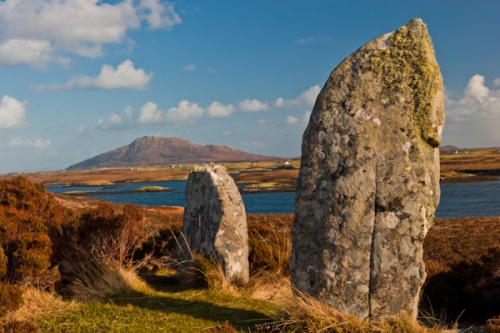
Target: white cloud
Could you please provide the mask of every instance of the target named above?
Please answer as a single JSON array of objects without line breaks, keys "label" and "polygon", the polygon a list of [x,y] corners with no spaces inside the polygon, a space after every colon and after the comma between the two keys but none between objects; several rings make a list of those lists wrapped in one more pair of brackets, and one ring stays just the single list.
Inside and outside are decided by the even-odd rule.
[{"label": "white cloud", "polygon": [[311,111],[306,111],[303,116],[303,123],[307,125],[309,122],[311,114]]},{"label": "white cloud", "polygon": [[485,79],[483,76],[479,75],[474,75],[469,81],[467,87],[465,88],[464,95],[468,97],[471,97],[479,101],[482,99],[487,96],[490,90],[484,85]]},{"label": "white cloud", "polygon": [[[256,112],[270,109],[268,104],[255,99],[247,99],[238,103],[238,106],[231,104],[223,104],[217,101],[213,101],[207,108],[203,107],[196,103],[185,100],[180,101],[177,106],[167,109],[163,109],[153,102],[149,101],[140,108],[138,114],[135,114],[131,106],[127,106],[122,113],[112,113],[106,117],[100,118],[94,126],[82,126],[78,131],[85,132],[115,130],[121,130],[127,128],[138,127],[144,124],[168,124],[172,125],[189,124],[204,116],[215,117],[227,117],[238,110],[243,111],[251,111]],[[303,117],[293,115],[289,115],[284,121],[285,124],[292,125],[302,125],[307,124],[311,112],[305,112]],[[317,86],[314,86],[301,93],[300,96],[288,103],[295,103],[299,105],[311,99]],[[265,118],[259,118],[256,123],[263,125],[269,123]],[[228,131],[222,134],[229,135],[233,133]]]},{"label": "white cloud", "polygon": [[285,118],[285,124],[294,126],[297,125],[306,125],[308,124],[311,113],[312,112],[306,111],[302,117],[302,119],[297,118],[299,117],[292,116],[290,115]]},{"label": "white cloud", "polygon": [[500,86],[500,78],[496,78],[494,81],[494,85],[496,86]]},{"label": "white cloud", "polygon": [[48,148],[51,144],[51,142],[47,140],[45,140],[38,138],[34,138],[33,140],[23,139],[19,137],[14,137],[16,138],[12,138],[9,142],[9,146],[14,146],[14,147],[18,146],[31,147],[41,150]]},{"label": "white cloud", "polygon": [[134,68],[134,63],[130,60],[125,60],[114,69],[111,65],[103,65],[101,69],[100,73],[97,77],[79,76],[74,77],[65,83],[61,84],[51,84],[41,85],[35,88],[38,91],[54,91],[78,89],[89,89],[93,88],[98,89],[127,89],[142,90],[146,88],[153,76],[153,73],[146,73],[144,69],[140,68],[138,69]]},{"label": "white cloud", "polygon": [[300,121],[299,119],[293,116],[287,116],[285,120],[285,123],[289,125],[295,125],[299,123]]},{"label": "white cloud", "polygon": [[44,69],[48,63],[57,63],[65,67],[69,66],[69,59],[54,54],[54,50],[49,41],[39,40],[32,40],[12,39],[0,44],[0,65],[12,65],[27,64],[40,69]]},{"label": "white cloud", "polygon": [[172,124],[191,123],[204,115],[205,110],[196,103],[193,103],[186,100],[183,100],[179,102],[178,106],[170,108],[166,111],[160,110],[155,103],[147,102],[140,110],[138,121],[141,123],[147,123],[152,124],[159,123]]},{"label": "white cloud", "polygon": [[304,91],[302,91],[300,95],[293,99],[285,99],[281,97],[277,98],[275,102],[275,107],[287,107],[292,108],[308,106],[313,106],[321,89],[319,85],[316,85],[311,87]]},{"label": "white cloud", "polygon": [[463,96],[458,99],[454,99],[449,96],[446,96],[445,103],[447,120],[452,121],[464,121],[474,119],[496,119],[500,118],[500,90],[492,90],[485,86],[485,80],[483,76],[476,74],[469,81],[466,88],[464,89]]},{"label": "white cloud", "polygon": [[295,44],[301,45],[302,44],[306,44],[322,42],[327,42],[331,40],[331,38],[313,37],[310,37],[306,38],[301,38],[295,41]]},{"label": "white cloud", "polygon": [[131,118],[132,117],[134,112],[132,107],[131,106],[127,106],[123,111],[124,115],[128,118]]},{"label": "white cloud", "polygon": [[268,104],[260,101],[256,99],[245,99],[239,103],[239,109],[243,111],[254,112],[265,111],[269,109],[269,108]]},{"label": "white cloud", "polygon": [[81,126],[77,128],[77,131],[81,133],[91,133],[95,131],[109,131],[114,130],[118,131],[134,127],[136,124],[136,120],[134,117],[134,112],[131,106],[126,106],[120,115],[114,112],[106,117],[99,118],[94,126]]},{"label": "white cloud", "polygon": [[223,136],[232,136],[233,132],[231,131],[225,131],[224,133],[223,131]]},{"label": "white cloud", "polygon": [[191,72],[196,70],[196,65],[194,64],[188,64],[182,67],[183,72],[184,71]]},{"label": "white cloud", "polygon": [[212,117],[226,117],[233,113],[235,111],[235,107],[232,104],[224,105],[216,101],[211,103],[209,107],[207,109],[207,114]]},{"label": "white cloud", "polygon": [[443,142],[446,144],[451,144],[463,147],[482,147],[497,146],[500,139],[500,132],[498,129],[500,125],[500,89],[491,89],[487,87],[483,76],[479,75],[474,75],[469,81],[461,96],[454,98],[447,92],[445,98],[446,122],[443,134]]},{"label": "white cloud", "polygon": [[[149,29],[170,28],[182,21],[175,12],[173,5],[165,1],[155,0],[119,0],[113,3],[104,3],[99,0],[5,0],[0,3],[0,23],[2,27],[0,41],[0,64],[11,65],[25,63],[35,67],[42,67],[48,63],[58,63],[67,64],[67,59],[60,56],[60,52],[93,58],[98,57],[103,53],[103,47],[107,44],[118,44],[127,41],[127,31],[140,29],[142,21],[147,22]],[[22,51],[18,55],[18,61],[12,61],[12,55],[15,50]]]},{"label": "white cloud", "polygon": [[123,118],[119,115],[115,113],[110,114],[107,118],[102,118],[98,119],[96,129],[103,130],[108,130],[112,128],[120,127],[124,122]]},{"label": "white cloud", "polygon": [[171,4],[163,2],[163,4],[161,0],[140,0],[140,8],[144,10],[143,15],[147,21],[150,29],[166,28],[170,29],[174,26],[182,22],[181,18],[175,13],[174,6]]},{"label": "white cloud", "polygon": [[161,111],[155,103],[149,101],[141,107],[139,115],[138,121],[142,123],[153,123],[160,122],[161,120],[163,111]]},{"label": "white cloud", "polygon": [[22,102],[10,96],[4,95],[0,102],[0,129],[13,129],[23,127],[27,125],[26,120],[26,111],[25,106],[26,102]]}]

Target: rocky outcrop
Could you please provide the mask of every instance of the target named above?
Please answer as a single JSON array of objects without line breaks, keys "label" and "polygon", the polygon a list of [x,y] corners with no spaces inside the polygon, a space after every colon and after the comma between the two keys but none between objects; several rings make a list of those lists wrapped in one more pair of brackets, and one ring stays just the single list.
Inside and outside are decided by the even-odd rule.
[{"label": "rocky outcrop", "polygon": [[420,290],[425,278],[422,247],[424,238],[431,225],[440,194],[439,181],[439,145],[444,122],[444,115],[442,78],[425,24],[419,19],[414,19],[399,29],[369,42],[343,61],[331,74],[319,95],[303,137],[301,166],[295,205],[296,213],[292,230],[293,244],[292,257],[290,263],[293,285],[335,307],[363,318],[377,319],[385,316],[404,314],[416,317]]},{"label": "rocky outcrop", "polygon": [[248,247],[248,234],[245,208],[240,194],[233,180],[229,175],[224,167],[216,165],[217,166],[194,166],[189,175],[186,188],[186,206],[184,214],[183,234],[184,240],[178,253],[178,261],[185,261],[191,259],[191,253],[202,254],[206,257],[216,260],[222,266],[227,282],[247,284],[249,278]]}]

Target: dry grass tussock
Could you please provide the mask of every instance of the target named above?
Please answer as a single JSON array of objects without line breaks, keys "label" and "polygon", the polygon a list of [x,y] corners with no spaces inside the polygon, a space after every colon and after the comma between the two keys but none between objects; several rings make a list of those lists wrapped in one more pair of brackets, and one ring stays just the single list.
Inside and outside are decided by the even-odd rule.
[{"label": "dry grass tussock", "polygon": [[230,283],[226,280],[223,269],[221,264],[216,261],[212,258],[206,258],[203,254],[199,254],[192,250],[184,234],[181,232],[178,237],[174,236],[178,248],[182,249],[183,255],[188,258],[178,263],[177,264],[179,271],[179,281],[186,287],[206,287],[214,291],[234,292],[233,288]]},{"label": "dry grass tussock", "polygon": [[[128,274],[123,274],[124,270],[120,266],[113,262],[107,263],[100,260],[93,260],[85,256],[81,256],[76,260],[64,263],[64,269],[66,273],[72,275],[71,283],[65,288],[64,292],[79,301],[88,301],[101,300],[106,297],[131,290],[132,286],[128,283],[132,280]],[[129,276],[127,282],[126,276]]]},{"label": "dry grass tussock", "polygon": [[286,303],[283,306],[284,311],[277,317],[275,322],[262,325],[259,327],[259,332],[279,332],[283,331],[292,332],[318,332],[341,333],[360,333],[364,332],[383,333],[436,333],[442,331],[438,328],[428,328],[423,326],[417,321],[404,317],[397,317],[391,318],[378,322],[371,322],[367,320],[362,320],[356,316],[337,310],[305,293],[294,289],[294,295],[290,298],[286,299]]},{"label": "dry grass tussock", "polygon": [[6,316],[6,321],[28,321],[32,318],[42,314],[46,315],[55,316],[59,314],[67,313],[69,311],[77,311],[80,305],[75,301],[65,301],[59,296],[53,293],[42,291],[33,287],[26,287],[23,294],[23,303],[21,307],[15,311],[9,312]]},{"label": "dry grass tussock", "polygon": [[207,288],[214,291],[218,291],[226,293],[236,293],[236,288],[226,280],[223,269],[221,264],[212,259],[208,259],[202,255],[195,255],[190,266],[187,271],[196,276],[195,279],[203,284],[201,285],[206,285]]},{"label": "dry grass tussock", "polygon": [[249,283],[244,292],[252,299],[268,301],[278,305],[284,305],[288,303],[290,299],[292,299],[293,295],[291,287],[290,279],[282,276],[278,276],[263,270],[256,274],[252,275]]}]

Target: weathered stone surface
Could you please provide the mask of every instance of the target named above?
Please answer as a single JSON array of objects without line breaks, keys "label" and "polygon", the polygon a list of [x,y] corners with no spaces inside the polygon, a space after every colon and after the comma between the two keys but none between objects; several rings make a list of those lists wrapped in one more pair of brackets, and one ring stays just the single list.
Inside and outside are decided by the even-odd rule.
[{"label": "weathered stone surface", "polygon": [[439,145],[444,122],[444,114],[442,78],[425,24],[419,19],[414,19],[399,29],[369,42],[343,61],[331,74],[319,95],[303,138],[301,167],[295,206],[296,214],[292,230],[293,242],[292,257],[290,263],[293,285],[333,306],[365,318],[377,319],[389,315],[405,314],[416,318],[420,290],[425,278],[422,247],[424,238],[431,225],[440,196],[439,179]]},{"label": "weathered stone surface", "polygon": [[191,259],[190,251],[197,254],[202,254],[209,258],[211,257],[221,264],[228,282],[247,283],[249,278],[248,247],[248,234],[245,208],[240,194],[233,180],[223,166],[194,166],[189,175],[186,188],[186,206],[184,214],[183,234],[186,242],[181,242],[181,247],[178,253],[178,260],[182,261]]}]

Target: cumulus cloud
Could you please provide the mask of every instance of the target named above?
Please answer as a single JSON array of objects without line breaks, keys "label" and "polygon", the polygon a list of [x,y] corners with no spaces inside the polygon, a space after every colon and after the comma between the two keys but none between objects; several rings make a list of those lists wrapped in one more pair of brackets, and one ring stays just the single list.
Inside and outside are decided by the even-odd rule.
[{"label": "cumulus cloud", "polygon": [[115,113],[110,114],[107,118],[102,118],[98,119],[97,124],[94,128],[96,130],[106,131],[109,130],[119,130],[129,127],[127,126],[126,126],[124,118],[122,116]]},{"label": "cumulus cloud", "polygon": [[474,147],[497,146],[500,139],[500,132],[498,129],[500,122],[500,89],[488,88],[485,84],[485,80],[483,76],[479,75],[474,75],[469,81],[461,96],[454,97],[448,91],[445,96],[446,122],[443,135],[443,141],[447,144],[451,144],[466,147]]},{"label": "cumulus cloud", "polygon": [[303,116],[303,119],[302,120],[304,124],[308,124],[310,119],[311,113],[310,111],[306,111]]},{"label": "cumulus cloud", "polygon": [[269,108],[268,104],[260,101],[256,99],[246,99],[242,101],[238,105],[240,110],[248,112],[254,112],[265,111],[269,109]]},{"label": "cumulus cloud", "polygon": [[494,81],[494,85],[496,86],[500,86],[500,78],[496,78]]},{"label": "cumulus cloud", "polygon": [[232,104],[224,105],[216,101],[211,103],[209,107],[207,109],[207,114],[212,117],[227,117],[232,114],[235,110],[235,108]]},{"label": "cumulus cloud", "polygon": [[138,121],[142,123],[153,123],[158,122],[161,120],[162,114],[165,111],[161,111],[158,107],[158,105],[152,102],[149,101],[141,107],[139,115]]},{"label": "cumulus cloud", "polygon": [[301,38],[295,41],[295,44],[302,45],[302,44],[306,44],[322,42],[326,42],[332,39],[328,38],[316,37],[308,37],[306,38]]},{"label": "cumulus cloud", "polygon": [[16,137],[9,140],[9,146],[17,147],[21,146],[28,147],[33,147],[37,149],[42,150],[47,148],[51,145],[51,141],[45,140],[39,138],[35,138],[32,140],[27,139],[23,139],[19,137]]},{"label": "cumulus cloud", "polygon": [[0,129],[12,129],[19,128],[23,127],[27,125],[26,120],[26,111],[25,106],[26,102],[22,102],[12,97],[6,95],[1,98],[0,104]]},{"label": "cumulus cloud", "polygon": [[182,67],[183,72],[184,71],[191,72],[196,70],[196,65],[194,64],[188,64]]},{"label": "cumulus cloud", "polygon": [[82,134],[86,133],[87,134],[98,131],[118,131],[135,127],[136,125],[136,120],[134,116],[134,112],[132,106],[127,106],[121,113],[117,113],[113,112],[106,117],[99,118],[95,124],[91,126],[87,126],[83,125],[78,127],[77,131]]},{"label": "cumulus cloud", "polygon": [[285,120],[285,123],[289,125],[295,125],[299,123],[300,121],[297,117],[291,116],[287,116]]},{"label": "cumulus cloud", "polygon": [[144,69],[141,68],[135,69],[132,60],[126,60],[114,68],[110,65],[103,65],[100,72],[96,77],[82,76],[75,76],[65,83],[59,84],[47,84],[36,87],[36,91],[55,91],[79,89],[127,89],[142,90],[146,88],[154,75],[151,73],[146,73]]},{"label": "cumulus cloud", "polygon": [[[79,130],[80,132],[93,131],[121,130],[127,128],[138,127],[142,125],[162,125],[167,124],[171,125],[190,124],[205,116],[216,118],[228,117],[238,111],[258,112],[259,111],[269,110],[269,104],[255,99],[246,99],[236,104],[224,104],[217,101],[214,101],[206,107],[201,106],[197,103],[186,100],[180,101],[177,106],[171,107],[167,109],[163,109],[153,102],[149,101],[142,106],[136,114],[130,105],[124,109],[122,113],[112,113],[106,117],[100,118],[94,126],[82,126]],[[292,100],[282,101],[292,105],[303,105],[311,102],[316,93],[317,85],[304,91],[296,98]],[[305,112],[303,116],[291,115],[287,116],[283,121],[285,124],[297,126],[307,124],[311,112]],[[269,123],[265,118],[259,118],[256,123],[263,125]],[[233,132],[225,132],[224,135],[229,135]]]},{"label": "cumulus cloud", "polygon": [[447,120],[459,122],[474,119],[496,119],[500,118],[500,90],[490,89],[485,85],[485,80],[484,76],[476,74],[469,81],[461,97],[456,100],[449,96],[446,96],[445,103],[446,108]]},{"label": "cumulus cloud", "polygon": [[311,113],[312,112],[306,111],[308,112],[305,112],[301,119],[297,117],[290,115],[285,118],[285,124],[294,126],[299,125],[306,125],[308,124]]},{"label": "cumulus cloud", "polygon": [[143,10],[142,15],[147,21],[149,25],[149,29],[154,29],[165,28],[170,29],[174,26],[182,22],[181,18],[176,13],[172,4],[162,2],[161,0],[140,0],[140,8]]},{"label": "cumulus cloud", "polygon": [[275,102],[275,106],[280,108],[285,107],[293,108],[300,107],[309,106],[313,106],[319,93],[321,89],[319,85],[315,85],[300,93],[300,95],[293,99],[285,99],[281,97],[277,98]]},{"label": "cumulus cloud", "polygon": [[146,123],[151,124],[157,123],[174,124],[191,123],[204,115],[205,110],[196,103],[193,103],[183,99],[176,107],[172,107],[165,111],[161,110],[154,102],[148,102],[141,107],[138,120],[141,123]]},{"label": "cumulus cloud", "polygon": [[[104,3],[99,0],[5,0],[0,3],[0,26],[2,26],[0,40],[0,64],[7,65],[14,65],[25,63],[35,67],[40,67],[53,62],[67,65],[68,59],[60,56],[60,53],[72,54],[92,58],[99,57],[103,52],[103,47],[108,44],[118,44],[127,41],[127,31],[140,29],[142,22],[147,22],[148,29],[171,28],[182,21],[169,2],[157,0],[142,0],[138,1],[124,0],[111,3]],[[17,54],[18,59],[13,59],[12,55],[16,50],[21,52]]]},{"label": "cumulus cloud", "polygon": [[28,64],[39,69],[45,69],[47,64],[52,63],[56,63],[66,67],[69,65],[69,59],[64,57],[55,55],[54,50],[49,41],[39,40],[32,40],[12,39],[2,43],[0,41],[0,65],[13,65]]}]

